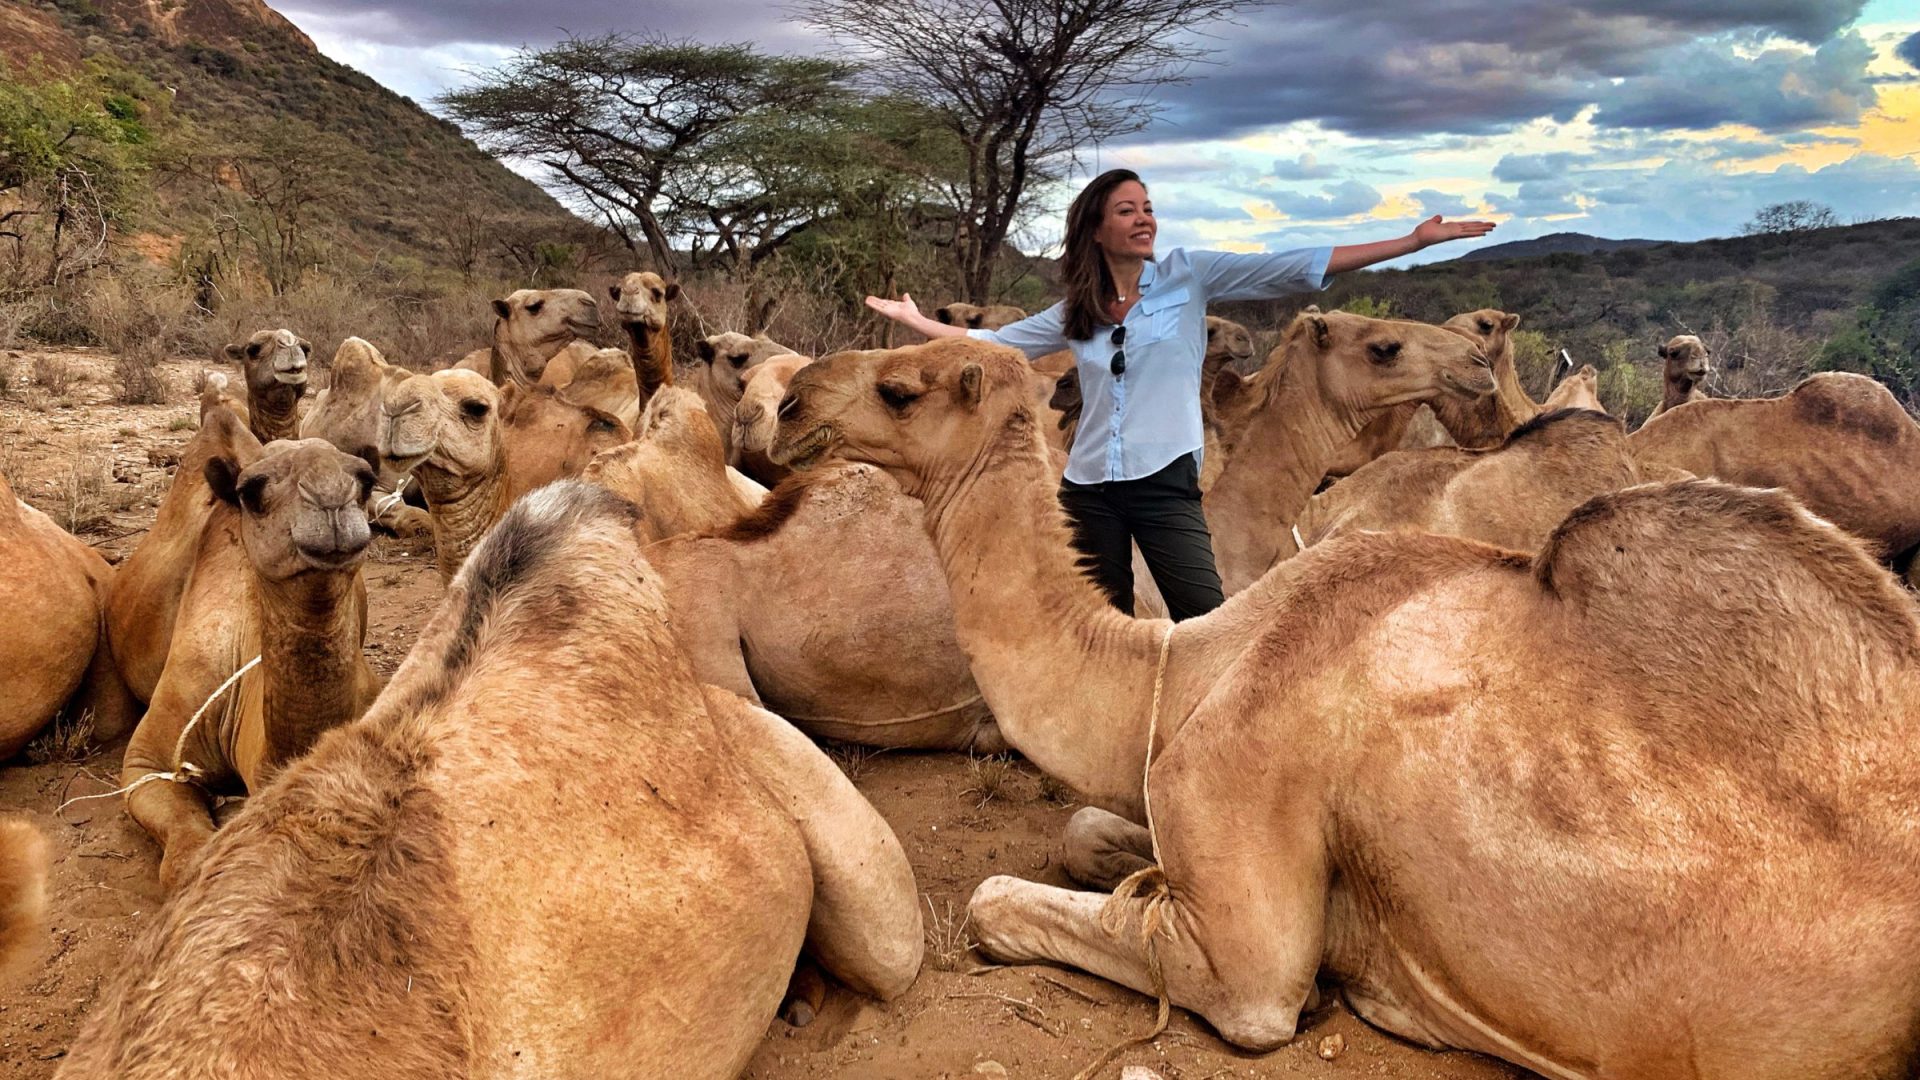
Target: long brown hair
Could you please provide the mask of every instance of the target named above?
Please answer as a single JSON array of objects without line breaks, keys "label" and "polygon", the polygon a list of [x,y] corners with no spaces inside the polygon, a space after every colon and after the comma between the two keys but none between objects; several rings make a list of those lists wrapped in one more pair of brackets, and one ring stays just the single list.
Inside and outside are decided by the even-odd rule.
[{"label": "long brown hair", "polygon": [[1066,220],[1066,236],[1061,265],[1065,291],[1065,336],[1070,340],[1087,340],[1093,335],[1095,327],[1105,322],[1104,309],[1106,300],[1114,294],[1114,284],[1095,235],[1103,221],[1108,196],[1120,185],[1129,181],[1143,183],[1134,171],[1126,169],[1111,169],[1097,176],[1078,194],[1069,207]]}]

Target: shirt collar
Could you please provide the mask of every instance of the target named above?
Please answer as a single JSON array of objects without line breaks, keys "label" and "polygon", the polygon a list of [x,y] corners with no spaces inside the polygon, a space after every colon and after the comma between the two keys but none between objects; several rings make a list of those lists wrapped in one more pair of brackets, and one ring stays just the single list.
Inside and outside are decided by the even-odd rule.
[{"label": "shirt collar", "polygon": [[1154,260],[1148,259],[1143,262],[1140,278],[1138,284],[1138,288],[1142,293],[1151,286],[1156,277],[1156,264]]}]

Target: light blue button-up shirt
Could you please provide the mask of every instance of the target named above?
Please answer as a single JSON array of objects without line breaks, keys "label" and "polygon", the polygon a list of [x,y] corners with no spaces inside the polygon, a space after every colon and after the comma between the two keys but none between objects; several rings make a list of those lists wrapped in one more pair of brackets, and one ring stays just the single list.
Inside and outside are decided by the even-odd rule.
[{"label": "light blue button-up shirt", "polygon": [[1210,302],[1272,298],[1326,287],[1331,246],[1274,253],[1242,254],[1174,249],[1143,265],[1139,299],[1124,318],[1125,373],[1111,375],[1112,325],[1100,324],[1089,340],[1069,341],[1064,335],[1064,302],[997,330],[971,330],[969,336],[1017,348],[1030,359],[1067,349],[1073,351],[1084,405],[1064,478],[1080,485],[1150,476],[1185,454],[1199,454],[1204,443],[1199,385],[1206,345],[1205,316]]}]

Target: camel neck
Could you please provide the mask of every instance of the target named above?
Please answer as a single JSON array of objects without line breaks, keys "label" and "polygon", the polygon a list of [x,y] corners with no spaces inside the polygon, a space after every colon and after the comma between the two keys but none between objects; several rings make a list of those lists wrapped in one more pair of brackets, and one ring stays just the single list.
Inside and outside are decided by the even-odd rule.
[{"label": "camel neck", "polygon": [[1320,391],[1314,359],[1306,354],[1287,358],[1270,397],[1244,424],[1221,472],[1206,495],[1204,507],[1212,533],[1224,590],[1230,596],[1250,585],[1278,561],[1297,553],[1291,529],[1322,479],[1372,415],[1329,403]]},{"label": "camel neck", "polygon": [[490,347],[490,377],[497,386],[505,386],[510,381],[528,385],[537,383],[548,361],[569,343],[571,339],[544,340],[530,344],[518,343],[506,338],[504,322],[497,323]]},{"label": "camel neck", "polygon": [[1661,410],[1668,410],[1692,400],[1698,380],[1684,373],[1666,376],[1664,394]]},{"label": "camel neck", "polygon": [[298,439],[298,402],[304,389],[303,385],[286,384],[275,381],[267,389],[256,391],[249,389],[248,414],[250,432],[263,444],[279,439]]},{"label": "camel neck", "polygon": [[343,571],[309,571],[279,582],[255,578],[253,596],[260,634],[264,732],[269,772],[304,754],[325,731],[356,719],[363,706],[363,688],[368,682],[362,650],[365,625],[365,594],[359,566]]},{"label": "camel neck", "polygon": [[[976,682],[1007,740],[1045,772],[1071,785],[1091,802],[1138,820],[1152,690],[1164,620],[1135,620],[1113,609],[1078,568],[1054,489],[1057,481],[1031,413],[1022,409],[1008,419],[1003,453],[994,454],[923,495],[928,530],[949,582],[958,640],[969,659]],[[1178,726],[1169,719],[1186,711],[1164,704],[1160,727],[1163,739]]]},{"label": "camel neck", "polygon": [[438,567],[444,580],[451,580],[469,553],[504,514],[509,505],[509,487],[500,437],[496,430],[490,469],[471,475],[460,475],[430,463],[421,464],[415,471],[428,505]]},{"label": "camel neck", "polygon": [[1495,381],[1495,393],[1484,397],[1465,399],[1452,394],[1443,395],[1431,403],[1436,416],[1461,447],[1481,449],[1499,445],[1513,430],[1539,414],[1541,408],[1526,392],[1518,378],[1511,345],[1507,345],[1495,356],[1491,365]]},{"label": "camel neck", "polygon": [[629,341],[629,353],[636,375],[639,402],[643,407],[661,387],[673,384],[673,370],[670,335],[665,328],[656,331],[642,323],[627,321],[624,325]]}]

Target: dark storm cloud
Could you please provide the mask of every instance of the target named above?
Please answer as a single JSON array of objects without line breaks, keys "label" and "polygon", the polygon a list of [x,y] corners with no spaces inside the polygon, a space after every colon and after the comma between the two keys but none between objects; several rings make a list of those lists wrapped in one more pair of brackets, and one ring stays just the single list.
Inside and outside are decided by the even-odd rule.
[{"label": "dark storm cloud", "polygon": [[[1221,36],[1220,64],[1200,70],[1194,83],[1165,93],[1166,121],[1147,137],[1224,138],[1286,122],[1308,120],[1363,137],[1491,133],[1540,116],[1566,121],[1588,106],[1599,106],[1601,125],[1642,127],[1671,121],[1690,128],[1737,121],[1776,131],[1814,124],[1851,122],[1873,99],[1864,68],[1872,52],[1846,26],[1858,17],[1864,0],[1499,0],[1392,0],[1368,5],[1342,0],[1296,0],[1246,16],[1245,25]],[[1781,37],[1818,48],[1814,53],[1766,45]]]},{"label": "dark storm cloud", "polygon": [[1311,219],[1327,219],[1345,217],[1370,211],[1382,202],[1379,190],[1361,182],[1350,180],[1324,187],[1320,196],[1287,191],[1278,191],[1270,194],[1267,199],[1276,208],[1293,217]]},{"label": "dark storm cloud", "polygon": [[1896,55],[1911,67],[1920,70],[1920,32],[1916,32],[1903,40],[1895,49]]}]

